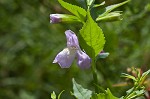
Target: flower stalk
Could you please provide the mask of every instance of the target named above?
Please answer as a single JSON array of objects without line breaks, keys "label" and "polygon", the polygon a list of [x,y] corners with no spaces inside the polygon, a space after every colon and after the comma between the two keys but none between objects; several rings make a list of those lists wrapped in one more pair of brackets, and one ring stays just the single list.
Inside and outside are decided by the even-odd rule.
[{"label": "flower stalk", "polygon": [[92,69],[93,79],[94,80],[95,88],[95,92],[98,93],[99,91],[97,86],[95,85],[98,85],[97,72],[96,67],[96,63],[94,59],[91,64],[92,66],[91,65]]}]

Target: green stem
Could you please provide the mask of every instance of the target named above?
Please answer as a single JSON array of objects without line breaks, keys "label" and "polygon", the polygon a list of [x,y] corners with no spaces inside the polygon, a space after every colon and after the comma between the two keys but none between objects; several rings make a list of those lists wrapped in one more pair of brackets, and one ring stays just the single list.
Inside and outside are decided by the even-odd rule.
[{"label": "green stem", "polygon": [[97,86],[95,85],[98,85],[97,73],[95,72],[97,72],[96,69],[96,65],[94,59],[92,62],[92,68],[93,78],[95,86],[95,92],[98,93],[99,91]]}]

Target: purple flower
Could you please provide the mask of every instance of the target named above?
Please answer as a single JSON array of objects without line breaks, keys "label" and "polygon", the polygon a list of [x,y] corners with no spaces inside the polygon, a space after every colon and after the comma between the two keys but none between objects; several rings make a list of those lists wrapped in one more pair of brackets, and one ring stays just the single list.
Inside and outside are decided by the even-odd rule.
[{"label": "purple flower", "polygon": [[59,64],[61,68],[68,68],[70,67],[72,63],[76,56],[77,59],[77,63],[78,65],[81,69],[85,69],[90,68],[91,63],[91,59],[90,58],[86,53],[81,50],[79,44],[78,39],[76,35],[73,31],[69,30],[65,31],[67,42],[67,47],[60,52],[58,53],[53,62],[53,63],[57,63]]}]

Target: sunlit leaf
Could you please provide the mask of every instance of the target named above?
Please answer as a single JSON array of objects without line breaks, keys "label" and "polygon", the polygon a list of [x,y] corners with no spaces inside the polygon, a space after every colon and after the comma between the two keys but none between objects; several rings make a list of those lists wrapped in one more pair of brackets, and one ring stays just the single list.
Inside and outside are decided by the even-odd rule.
[{"label": "sunlit leaf", "polygon": [[58,1],[61,5],[62,6],[69,11],[75,15],[79,18],[83,20],[84,20],[84,19],[86,15],[86,11],[82,8],[78,6],[70,4],[70,3],[65,2],[62,0],[58,0]]},{"label": "sunlit leaf", "polygon": [[98,23],[95,23],[91,16],[89,10],[87,13],[87,21],[84,25],[80,31],[80,35],[79,37],[81,41],[80,44],[81,42],[81,46],[86,52],[90,57],[96,57],[98,54],[99,53],[102,51],[105,43],[105,38],[101,28],[96,24]]}]

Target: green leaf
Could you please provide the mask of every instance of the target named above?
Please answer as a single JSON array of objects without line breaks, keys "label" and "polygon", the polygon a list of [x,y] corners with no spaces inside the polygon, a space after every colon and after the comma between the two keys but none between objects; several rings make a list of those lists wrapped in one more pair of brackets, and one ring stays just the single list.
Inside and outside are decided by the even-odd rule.
[{"label": "green leaf", "polygon": [[105,13],[108,13],[117,8],[129,2],[131,0],[126,0],[128,1],[124,1],[124,2],[112,5],[106,7],[106,9]]},{"label": "green leaf", "polygon": [[121,77],[124,77],[129,78],[135,81],[136,81],[136,78],[134,76],[124,73],[122,73]]},{"label": "green leaf", "polygon": [[58,1],[61,5],[62,6],[69,11],[75,15],[82,20],[84,20],[84,19],[86,16],[86,11],[82,8],[78,6],[74,5],[68,3],[63,1],[64,0],[58,0]]},{"label": "green leaf", "polygon": [[88,8],[89,7],[96,1],[94,0],[86,0]]},{"label": "green leaf", "polygon": [[141,81],[139,82],[143,83],[145,80],[147,76],[150,72],[150,68],[149,70],[143,73],[140,79]]},{"label": "green leaf", "polygon": [[143,73],[142,76],[144,79],[150,72],[150,68],[149,70]]},{"label": "green leaf", "polygon": [[96,4],[92,7],[99,7],[105,5],[105,1],[103,1],[103,2],[99,4]]},{"label": "green leaf", "polygon": [[85,9],[86,9],[86,1],[84,0],[75,0],[77,3],[78,4]]},{"label": "green leaf", "polygon": [[145,92],[145,90],[143,88],[142,90],[138,90],[134,91],[129,95],[128,96],[128,97],[124,99],[136,99],[138,97],[142,96]]},{"label": "green leaf", "polygon": [[53,92],[52,94],[51,92],[51,97],[52,99],[56,99],[56,95],[54,91]]},{"label": "green leaf", "polygon": [[122,20],[121,15],[123,14],[119,13],[122,11],[113,11],[115,12],[111,12],[103,16],[98,16],[100,17],[96,18],[96,21],[115,21]]},{"label": "green leaf", "polygon": [[120,99],[112,95],[111,91],[108,89],[107,88],[106,93],[100,93],[95,95],[97,96],[94,96],[90,99]]},{"label": "green leaf", "polygon": [[60,99],[61,94],[66,90],[64,90],[58,95],[58,99]]},{"label": "green leaf", "polygon": [[87,13],[87,20],[86,22],[80,31],[79,38],[81,46],[86,52],[91,58],[92,56],[92,58],[97,56],[103,49],[105,42],[105,38],[102,30],[92,18],[89,11]]},{"label": "green leaf", "polygon": [[113,96],[113,95],[109,89],[107,89],[106,95],[106,99],[119,99],[117,97]]},{"label": "green leaf", "polygon": [[72,78],[73,86],[73,95],[78,99],[90,99],[91,95],[92,95],[92,91],[88,90],[89,89],[84,89],[81,85],[77,84],[75,80],[73,79]]},{"label": "green leaf", "polygon": [[131,0],[126,0],[128,1],[125,1],[121,3],[116,4],[105,7],[105,9],[104,13],[100,14],[97,18],[96,20],[98,21],[98,17],[99,18],[106,16],[108,15],[106,14],[108,14],[113,10],[129,2]]}]

